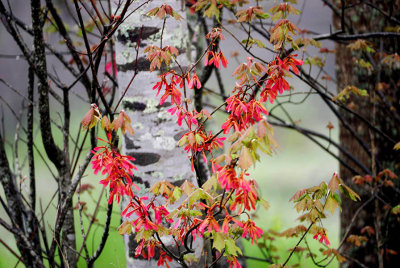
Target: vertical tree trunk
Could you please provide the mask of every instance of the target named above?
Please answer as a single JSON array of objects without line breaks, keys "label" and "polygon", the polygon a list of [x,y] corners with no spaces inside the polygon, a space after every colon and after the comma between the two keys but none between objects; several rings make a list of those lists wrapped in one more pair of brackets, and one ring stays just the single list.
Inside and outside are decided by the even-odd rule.
[{"label": "vertical tree trunk", "polygon": [[[125,135],[123,142],[123,149],[125,153],[135,158],[138,169],[134,177],[134,182],[142,189],[140,194],[144,194],[152,184],[160,180],[167,180],[176,185],[181,185],[186,179],[197,186],[195,174],[191,170],[187,155],[182,148],[177,148],[177,142],[185,132],[184,128],[177,125],[175,116],[171,116],[167,111],[171,106],[169,102],[159,106],[159,97],[156,97],[156,91],[151,90],[158,80],[159,71],[149,72],[150,63],[143,52],[144,48],[151,45],[160,46],[161,30],[163,26],[163,20],[148,17],[143,14],[155,7],[161,6],[165,1],[155,0],[136,11],[122,24],[117,34],[116,51],[116,57],[120,94],[124,92],[132,77],[137,66],[138,73],[130,87],[122,104],[122,108],[129,113],[135,132],[134,136]],[[187,53],[191,53],[188,47],[188,33],[185,20],[186,16],[184,12],[184,1],[176,0],[167,3],[185,19],[177,22],[174,18],[167,18],[163,35],[163,46],[170,45],[175,46],[180,53],[177,60],[184,70],[189,62]],[[127,267],[157,267],[156,261],[143,260],[142,257],[134,258],[134,252],[137,245],[133,235],[125,236]],[[136,62],[136,56],[135,45],[141,35],[139,54]],[[141,2],[133,4],[129,9],[134,10]],[[180,267],[176,262],[173,267]],[[173,246],[171,241],[165,241]],[[123,207],[127,204],[122,203]]]},{"label": "vertical tree trunk", "polygon": [[[381,65],[381,58],[374,58],[363,53],[352,52],[347,48],[347,44],[336,44],[336,52],[337,78],[339,91],[350,85],[354,85],[362,89],[368,90],[370,97],[352,97],[352,109],[393,139],[398,140],[400,131],[399,124],[397,120],[400,111],[399,100],[398,80],[399,74],[398,70],[391,72],[385,67]],[[370,267],[391,267],[400,261],[399,255],[386,255],[388,249],[396,250],[400,254],[399,245],[400,233],[397,220],[385,207],[384,203],[376,199],[363,208],[357,217],[351,229],[351,234],[368,236],[368,242],[360,247],[356,247],[349,243],[344,244],[341,252],[350,257],[343,267],[360,267],[351,259],[355,259]],[[387,168],[399,174],[399,166],[395,164],[399,161],[399,153],[393,150],[393,142],[389,142],[387,138],[372,131],[367,125],[354,115],[341,110],[343,119],[347,121],[351,127],[369,149],[365,150],[352,134],[344,126],[340,124],[340,142],[343,147],[350,152],[375,173]],[[393,26],[392,22],[380,12],[368,5],[361,4],[345,11],[346,24],[351,26],[350,30],[347,26],[346,31],[355,33],[374,32],[384,32],[388,26]],[[353,201],[343,198],[341,218],[341,235],[343,236],[351,222],[353,217],[360,206],[371,198],[371,192],[365,187],[359,187],[352,182],[353,174],[341,164],[340,173],[346,184],[354,188],[362,197],[361,202],[354,203]],[[399,51],[399,39],[370,39],[376,51],[391,54]],[[397,182],[394,189],[384,188],[380,194],[382,199],[390,205],[394,206],[400,203],[399,185]],[[399,20],[399,10],[389,8],[395,5],[392,1],[369,1]],[[369,72],[355,64],[355,59],[362,59],[373,63],[374,71]],[[369,226],[375,229],[376,235],[370,236],[361,233],[361,228]],[[386,82],[389,86],[385,91],[375,90],[380,82]],[[341,20],[338,13],[334,18],[335,26],[341,29]],[[366,174],[354,167],[362,176]],[[345,156],[341,155],[342,159],[348,160]],[[371,162],[375,158],[375,163]]]},{"label": "vertical tree trunk", "polygon": [[[31,12],[33,36],[34,54],[34,58],[36,69],[36,74],[38,78],[38,85],[37,85],[39,100],[40,127],[42,140],[47,156],[57,169],[59,177],[59,205],[65,198],[66,192],[71,182],[71,180],[68,145],[69,134],[68,127],[69,122],[65,122],[64,129],[64,147],[62,151],[56,144],[52,132],[49,98],[49,86],[47,70],[47,61],[45,51],[45,44],[43,36],[43,15],[41,5],[41,1],[31,0]],[[62,229],[62,245],[61,245],[65,260],[69,267],[76,267],[77,254],[76,253],[76,241],[74,225],[74,218],[72,202],[71,200],[66,208],[68,211]],[[69,114],[68,95],[64,99],[64,108]]]}]

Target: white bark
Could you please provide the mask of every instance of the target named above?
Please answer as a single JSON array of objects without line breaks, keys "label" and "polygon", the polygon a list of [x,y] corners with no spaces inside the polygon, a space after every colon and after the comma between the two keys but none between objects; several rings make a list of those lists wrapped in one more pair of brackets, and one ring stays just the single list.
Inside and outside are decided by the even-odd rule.
[{"label": "white bark", "polygon": [[[146,46],[153,45],[160,46],[160,38],[163,21],[157,18],[150,18],[144,15],[148,11],[165,3],[170,5],[185,19],[180,22],[172,18],[167,19],[163,35],[163,46],[170,45],[175,46],[181,53],[178,57],[178,61],[181,65],[186,67],[189,62],[187,55],[188,34],[184,9],[184,2],[180,0],[163,1],[159,0],[154,0],[130,16],[120,27],[117,35],[116,48],[116,59],[118,71],[118,80],[120,93],[122,94],[134,73],[136,53],[135,46],[140,30],[143,24],[141,43],[138,60],[139,72],[128,91],[121,107],[127,112],[131,118],[135,132],[135,136],[126,135],[123,140],[123,151],[137,159],[134,163],[138,168],[135,174],[134,182],[142,189],[139,195],[144,195],[150,186],[160,180],[167,180],[176,185],[180,185],[184,180],[188,180],[197,185],[195,176],[191,169],[187,154],[175,145],[186,129],[177,125],[175,116],[171,116],[167,111],[170,107],[170,102],[166,103],[160,108],[159,103],[159,97],[156,97],[156,91],[151,89],[158,80],[159,71],[149,72],[149,63],[143,51]],[[133,258],[136,244],[133,237],[125,236],[127,267],[157,267],[156,260],[150,261]],[[130,10],[134,9],[145,1],[135,1]],[[201,253],[202,246],[199,244],[197,254]],[[181,267],[176,262],[170,267]],[[126,203],[122,203],[123,208]]]}]

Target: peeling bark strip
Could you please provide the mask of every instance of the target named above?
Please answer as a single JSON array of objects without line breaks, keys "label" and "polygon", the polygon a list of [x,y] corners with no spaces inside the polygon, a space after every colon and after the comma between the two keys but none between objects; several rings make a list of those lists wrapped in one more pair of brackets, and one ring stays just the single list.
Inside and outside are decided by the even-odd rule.
[{"label": "peeling bark strip", "polygon": [[150,165],[156,163],[160,160],[161,156],[159,154],[153,153],[135,152],[132,152],[128,153],[128,155],[133,157],[137,160],[135,160],[135,164],[139,166],[145,166]]},{"label": "peeling bark strip", "polygon": [[137,65],[138,71],[148,71],[150,67],[150,63],[147,58],[143,57],[140,57],[139,56],[137,64],[135,61],[131,62],[127,62],[126,64],[118,64],[117,67],[117,71],[119,72],[123,72],[134,71]]},{"label": "peeling bark strip", "polygon": [[146,189],[151,187],[151,186],[148,181],[144,181],[141,177],[137,176],[132,177],[130,178],[135,181],[136,184],[144,185],[144,186]]},{"label": "peeling bark strip", "polygon": [[139,102],[123,102],[123,105],[124,109],[128,109],[132,111],[144,111],[146,108],[146,104]]},{"label": "peeling bark strip", "polygon": [[[141,28],[136,28],[125,30],[126,31],[120,30],[118,31],[117,40],[124,45],[130,45],[127,43],[131,42],[132,43],[137,42],[141,31],[142,31],[142,40],[144,41],[146,40],[153,35],[158,33],[160,28],[156,27],[152,27],[144,26]],[[145,47],[147,45],[143,41],[140,45],[141,47]]]},{"label": "peeling bark strip", "polygon": [[[161,29],[164,21],[156,18],[152,19],[142,15],[153,8],[161,6],[166,1],[154,0],[130,16],[120,27],[116,44],[116,58],[120,90],[121,94],[125,89],[133,75],[136,64],[136,53],[132,45],[137,41],[140,30],[144,23],[141,42],[145,46],[140,46],[137,65],[139,72],[135,78],[124,99],[123,106],[130,115],[135,132],[134,137],[126,136],[123,140],[123,149],[125,153],[136,158],[135,164],[139,169],[134,180],[143,189],[147,189],[156,182],[160,180],[168,180],[174,184],[188,180],[197,185],[194,173],[190,170],[190,163],[184,149],[176,147],[177,139],[182,135],[184,128],[177,125],[175,116],[171,116],[167,111],[171,106],[170,102],[160,106],[159,99],[152,89],[158,80],[159,71],[149,72],[150,64],[143,51],[146,46],[153,45],[160,46]],[[163,35],[163,46],[170,45],[175,46],[180,52],[177,61],[183,66],[187,66],[189,62],[187,55],[188,34],[185,19],[179,22],[172,18],[168,18]],[[150,261],[132,257],[137,244],[132,236],[125,236],[127,267],[156,267],[157,258]],[[167,2],[184,18],[186,18],[185,11],[180,9],[185,6],[182,0],[172,0]],[[136,1],[131,5],[130,10],[134,10],[143,1]],[[203,246],[200,240],[196,253],[200,256]],[[165,244],[173,246],[172,241],[162,238]],[[171,267],[182,267],[177,263],[171,263]],[[126,206],[126,200],[121,206]],[[173,64],[170,68],[177,68]]]}]

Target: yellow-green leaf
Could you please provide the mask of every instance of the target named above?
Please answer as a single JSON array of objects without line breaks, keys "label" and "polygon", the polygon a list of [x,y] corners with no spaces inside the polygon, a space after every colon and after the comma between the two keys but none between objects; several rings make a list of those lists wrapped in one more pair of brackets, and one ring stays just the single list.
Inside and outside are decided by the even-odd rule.
[{"label": "yellow-green leaf", "polygon": [[339,188],[340,183],[341,183],[337,173],[334,173],[328,185],[328,189],[333,193],[335,193]]},{"label": "yellow-green leaf", "polygon": [[245,170],[246,170],[253,164],[253,160],[250,152],[248,148],[247,147],[243,147],[242,149],[238,163],[239,167]]},{"label": "yellow-green leaf", "polygon": [[179,200],[182,194],[182,190],[178,187],[175,187],[174,191],[173,191],[171,196],[169,197],[168,201],[172,204],[178,200]]},{"label": "yellow-green leaf", "polygon": [[354,201],[358,201],[361,200],[360,196],[349,187],[343,184],[340,185],[340,190],[345,194],[351,199]]},{"label": "yellow-green leaf", "polygon": [[192,193],[195,187],[192,183],[186,180],[185,181],[180,187],[184,193],[188,196]]},{"label": "yellow-green leaf", "polygon": [[238,255],[238,254],[242,255],[242,252],[240,248],[235,244],[235,240],[229,237],[225,240],[225,251],[227,255],[239,256]]},{"label": "yellow-green leaf", "polygon": [[260,198],[259,202],[261,206],[262,205],[266,211],[270,208],[270,206],[269,202],[268,202],[265,200],[261,198]]},{"label": "yellow-green leaf", "polygon": [[397,142],[393,148],[395,150],[400,150],[400,142]]},{"label": "yellow-green leaf", "polygon": [[219,232],[215,232],[213,236],[213,248],[217,249],[220,253],[225,247],[225,241],[227,238],[227,234]]},{"label": "yellow-green leaf", "polygon": [[332,213],[330,214],[333,214],[338,206],[338,202],[330,195],[329,195],[326,201],[325,205],[325,209],[326,209]]},{"label": "yellow-green leaf", "polygon": [[217,181],[218,183],[217,177],[214,173],[202,186],[202,189],[203,187],[204,191],[209,192],[214,188],[215,190],[217,187]]}]

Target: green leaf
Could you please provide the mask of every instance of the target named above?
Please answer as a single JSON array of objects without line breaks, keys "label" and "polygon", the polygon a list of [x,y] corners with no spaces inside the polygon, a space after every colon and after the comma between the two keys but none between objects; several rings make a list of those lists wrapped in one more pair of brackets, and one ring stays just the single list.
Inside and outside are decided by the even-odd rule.
[{"label": "green leaf", "polygon": [[152,230],[146,230],[143,228],[141,229],[137,232],[135,234],[135,239],[137,242],[143,239],[147,240],[153,235],[154,231]]},{"label": "green leaf", "polygon": [[334,212],[339,205],[338,204],[338,203],[333,196],[329,195],[326,201],[325,205],[325,209],[326,209],[332,213],[330,214],[334,214]]},{"label": "green leaf", "polygon": [[169,199],[167,200],[172,204],[178,200],[179,200],[182,194],[182,190],[178,187],[175,187],[173,192]]},{"label": "green leaf", "polygon": [[48,33],[53,33],[58,32],[58,29],[55,25],[51,24],[49,26],[45,27],[44,31]]},{"label": "green leaf", "polygon": [[400,205],[396,205],[396,206],[392,208],[391,212],[396,215],[400,213]]},{"label": "green leaf", "polygon": [[340,194],[334,193],[332,196],[337,202],[340,206],[341,203],[341,199],[339,195]]},{"label": "green leaf", "polygon": [[169,235],[170,231],[169,233],[169,229],[163,226],[158,226],[158,228],[157,233],[158,233],[160,237]]},{"label": "green leaf", "polygon": [[214,232],[213,239],[213,248],[217,249],[220,253],[225,247],[225,240],[226,240],[228,235],[224,233],[218,232]]},{"label": "green leaf", "polygon": [[188,210],[187,216],[188,215],[191,217],[195,217],[204,215],[199,211],[195,210]]},{"label": "green leaf", "polygon": [[182,16],[178,15],[180,14],[175,11],[172,12],[172,17],[173,17],[177,20],[179,21],[183,19]]},{"label": "green leaf", "polygon": [[354,201],[358,201],[361,200],[360,196],[349,187],[343,184],[340,185],[340,190],[351,199]]},{"label": "green leaf", "polygon": [[298,45],[294,42],[291,42],[292,48],[294,50],[299,50],[300,49]]},{"label": "green leaf", "polygon": [[186,135],[184,136],[178,141],[177,146],[180,147],[184,145],[188,142],[188,138]]},{"label": "green leaf", "polygon": [[349,99],[351,93],[353,95],[364,96],[364,97],[368,96],[368,94],[367,90],[360,89],[354,86],[350,85],[340,91],[338,95],[333,97],[332,100],[335,101],[344,101],[348,99]]},{"label": "green leaf", "polygon": [[218,20],[220,12],[220,11],[216,5],[215,4],[211,4],[209,8],[204,12],[204,16],[206,16],[210,18],[213,16],[215,16]]},{"label": "green leaf", "polygon": [[196,202],[201,199],[209,200],[210,198],[210,197],[203,189],[199,188],[200,189],[197,189],[190,195],[188,205],[190,206]]},{"label": "green leaf", "polygon": [[184,259],[187,263],[191,264],[195,262],[197,262],[198,259],[196,257],[194,253],[188,253],[190,254],[185,254],[183,258],[184,258]]},{"label": "green leaf", "polygon": [[228,255],[238,256],[238,254],[242,255],[242,252],[240,248],[235,244],[235,240],[233,239],[227,234],[219,232],[214,232],[213,239],[213,248],[217,249],[220,253],[224,248],[225,250],[225,254]]},{"label": "green leaf", "polygon": [[321,48],[322,44],[321,46],[321,43],[313,39],[310,40],[311,45],[312,45],[318,48]]},{"label": "green leaf", "polygon": [[151,192],[155,195],[157,195],[155,196],[159,195],[159,191],[161,184],[161,182],[159,181],[155,183],[154,183],[149,190]]},{"label": "green leaf", "polygon": [[229,237],[225,240],[225,253],[228,255],[238,256],[238,254],[242,255],[242,252],[240,248],[235,244],[235,240]]},{"label": "green leaf", "polygon": [[258,14],[256,15],[257,17],[262,19],[266,19],[270,17],[269,13],[265,13],[261,14]]},{"label": "green leaf", "polygon": [[195,140],[197,144],[201,144],[205,141],[204,140],[200,135],[196,133],[195,136]]}]

